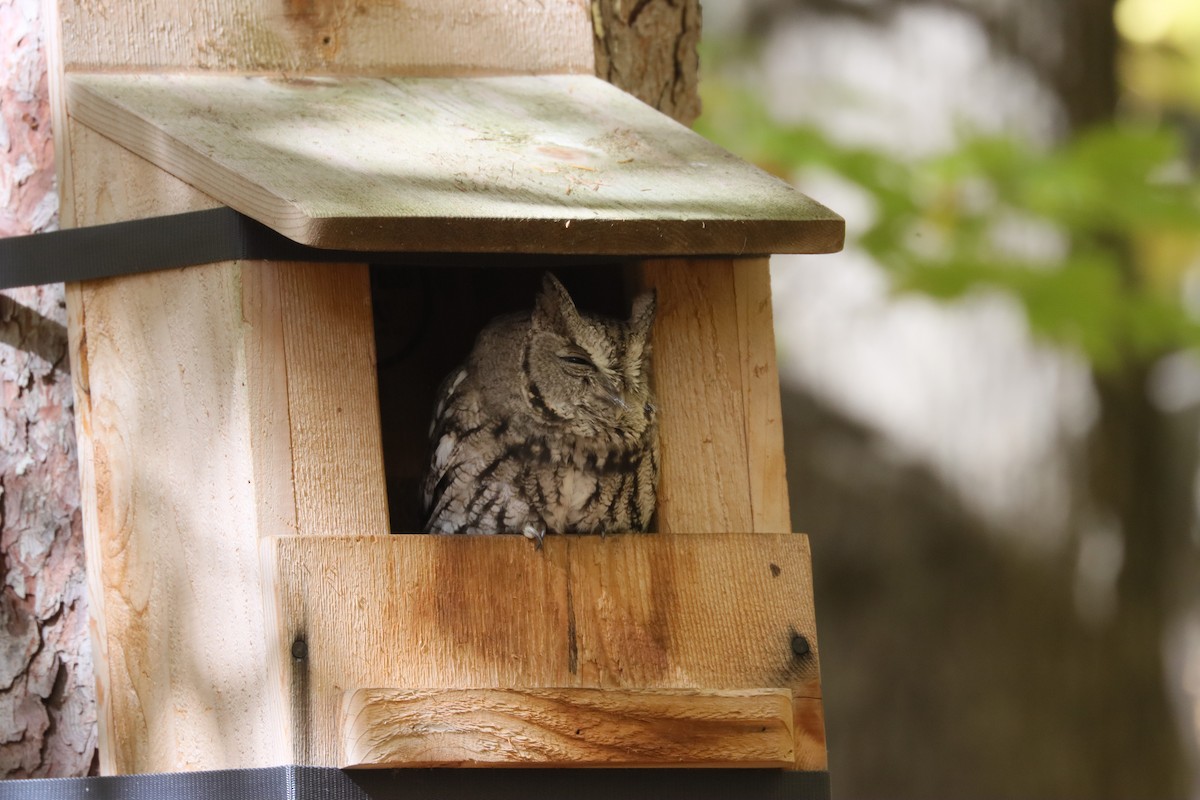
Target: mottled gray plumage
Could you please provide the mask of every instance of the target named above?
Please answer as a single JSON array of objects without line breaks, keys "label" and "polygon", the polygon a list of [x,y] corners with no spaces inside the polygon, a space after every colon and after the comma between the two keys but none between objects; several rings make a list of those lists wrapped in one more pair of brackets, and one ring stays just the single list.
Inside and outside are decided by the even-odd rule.
[{"label": "mottled gray plumage", "polygon": [[430,468],[422,485],[426,531],[441,533],[520,533],[539,540],[546,533],[597,533],[647,530],[654,512],[658,471],[658,449],[654,402],[649,385],[649,335],[656,307],[653,292],[636,297],[628,322],[580,312],[558,280],[547,274],[533,311],[497,317],[482,330],[466,363],[451,373],[440,388],[430,431]]}]

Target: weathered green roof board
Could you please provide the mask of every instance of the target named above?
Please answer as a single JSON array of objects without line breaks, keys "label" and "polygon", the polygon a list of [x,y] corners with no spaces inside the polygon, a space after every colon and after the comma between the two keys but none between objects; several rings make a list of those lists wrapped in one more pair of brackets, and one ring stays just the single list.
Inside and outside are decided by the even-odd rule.
[{"label": "weathered green roof board", "polygon": [[542,253],[616,255],[727,255],[838,251],[845,226],[840,216],[600,79],[574,75],[455,78],[279,78],[197,74],[73,74],[67,77],[70,115],[220,201],[298,241],[318,247],[366,251]]}]

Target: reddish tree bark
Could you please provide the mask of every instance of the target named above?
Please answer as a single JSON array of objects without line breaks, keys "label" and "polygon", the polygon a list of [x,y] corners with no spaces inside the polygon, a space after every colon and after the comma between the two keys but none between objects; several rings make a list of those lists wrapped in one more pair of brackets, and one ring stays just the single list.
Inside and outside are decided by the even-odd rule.
[{"label": "reddish tree bark", "polygon": [[[0,295],[0,484],[0,778],[77,776],[89,773],[96,748],[95,692],[89,646],[71,382],[68,369],[63,286],[59,284],[6,291]],[[38,0],[0,0],[0,51],[3,55],[4,78],[0,91],[0,237],[40,232],[57,226],[57,207],[44,45]]]}]

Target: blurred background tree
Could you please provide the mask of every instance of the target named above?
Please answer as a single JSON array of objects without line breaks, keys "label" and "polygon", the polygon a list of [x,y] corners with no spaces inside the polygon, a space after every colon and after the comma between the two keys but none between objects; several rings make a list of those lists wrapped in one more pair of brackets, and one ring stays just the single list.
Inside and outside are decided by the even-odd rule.
[{"label": "blurred background tree", "polygon": [[1194,176],[1200,141],[1200,4],[1193,0],[746,0],[705,6],[701,132],[793,182],[848,217],[848,250],[838,257],[775,259],[773,267],[795,525],[813,536],[831,771],[839,797],[1184,797],[1197,795],[1197,725],[1200,719],[1200,570],[1196,485],[1200,398],[1200,196]]}]

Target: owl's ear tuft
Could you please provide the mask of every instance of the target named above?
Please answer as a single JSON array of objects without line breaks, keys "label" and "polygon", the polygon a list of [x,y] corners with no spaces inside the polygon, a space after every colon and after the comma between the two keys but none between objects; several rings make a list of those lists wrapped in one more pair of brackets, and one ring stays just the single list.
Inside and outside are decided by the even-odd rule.
[{"label": "owl's ear tuft", "polygon": [[656,290],[652,289],[639,295],[634,299],[629,323],[632,334],[644,339],[648,338],[655,318],[657,305]]},{"label": "owl's ear tuft", "polygon": [[569,327],[566,323],[578,319],[578,312],[568,292],[554,275],[548,272],[543,275],[543,287],[537,298],[532,319],[534,328],[563,330]]}]

